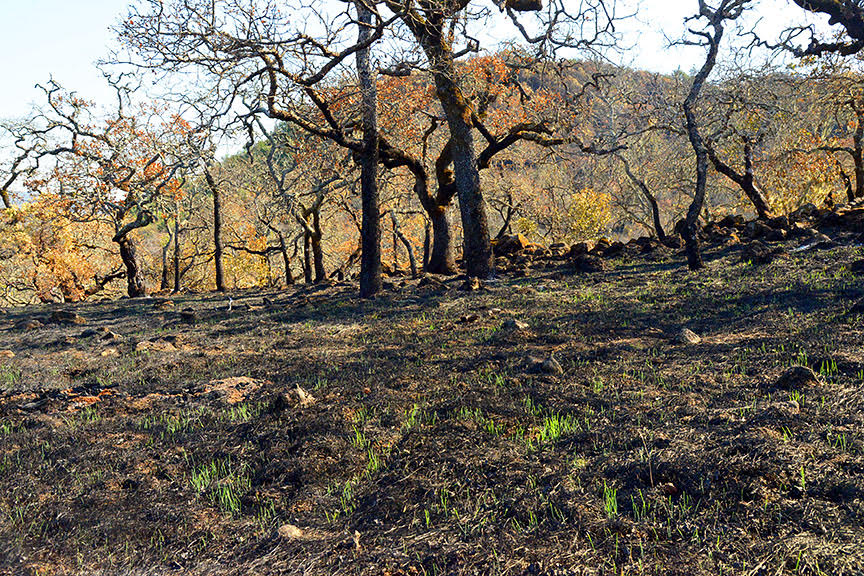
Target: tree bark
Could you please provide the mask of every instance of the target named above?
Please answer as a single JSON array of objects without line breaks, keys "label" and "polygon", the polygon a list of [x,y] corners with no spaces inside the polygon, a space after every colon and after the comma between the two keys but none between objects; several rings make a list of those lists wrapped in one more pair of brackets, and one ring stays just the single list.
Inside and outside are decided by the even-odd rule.
[{"label": "tree bark", "polygon": [[864,109],[855,104],[855,111],[857,123],[856,129],[853,138],[854,149],[853,154],[853,158],[855,169],[855,186],[854,197],[850,197],[849,200],[851,202],[859,198],[864,198]]},{"label": "tree bark", "polygon": [[222,226],[221,192],[217,183],[213,177],[209,167],[205,167],[204,172],[207,183],[212,193],[213,209],[213,232],[214,252],[215,280],[216,290],[223,293],[226,289],[224,280],[223,261]]},{"label": "tree bark", "polygon": [[174,280],[173,293],[180,293],[181,279],[182,274],[180,265],[181,255],[181,248],[179,242],[180,235],[179,220],[179,206],[176,218],[175,216],[174,229],[175,227],[174,236],[174,247],[173,262]]},{"label": "tree bark", "polygon": [[292,286],[295,282],[295,280],[291,268],[291,257],[289,256],[287,246],[283,235],[279,234],[280,250],[282,256],[284,268],[286,286]]},{"label": "tree bark", "polygon": [[162,248],[161,254],[162,268],[160,287],[160,291],[167,291],[170,286],[170,269],[168,259],[168,254],[173,241],[173,235],[170,224],[166,223],[166,228],[168,232],[168,240]]},{"label": "tree bark", "polygon": [[633,173],[628,162],[621,157],[627,175],[634,184],[638,187],[649,204],[651,212],[654,229],[658,239],[662,243],[666,244],[667,237],[662,224],[658,202],[644,181]]},{"label": "tree bark", "polygon": [[[361,92],[362,124],[363,135],[362,150],[359,156],[361,172],[361,253],[360,298],[372,298],[381,288],[381,234],[377,169],[378,160],[377,91],[376,82],[370,63],[370,51],[368,47],[357,51],[356,62]],[[358,18],[358,43],[362,44],[369,40],[373,15],[362,1],[355,1]]]},{"label": "tree bark", "polygon": [[456,273],[457,269],[455,259],[454,240],[452,236],[448,209],[456,192],[452,172],[448,167],[451,162],[451,145],[447,143],[436,162],[436,174],[437,192],[433,196],[429,191],[429,178],[425,166],[418,159],[392,147],[383,140],[379,140],[380,157],[383,165],[390,169],[402,166],[407,167],[414,177],[414,191],[425,211],[432,226],[431,248],[424,244],[424,271],[428,273],[451,275]]},{"label": "tree bark", "polygon": [[424,226],[423,260],[423,270],[428,273],[429,269],[432,243],[431,228],[430,220],[426,219]]},{"label": "tree bark", "polygon": [[709,18],[713,33],[707,32],[702,34],[708,44],[708,52],[704,63],[694,78],[691,88],[683,104],[686,121],[687,134],[695,154],[697,179],[693,198],[686,216],[684,230],[685,249],[690,270],[696,271],[704,267],[700,251],[698,231],[699,220],[704,204],[706,190],[709,159],[709,151],[701,134],[696,116],[696,107],[703,87],[715,66],[724,31],[723,22],[726,16],[723,10],[710,10],[700,1],[701,15]]},{"label": "tree bark", "polygon": [[313,256],[314,274],[314,282],[317,284],[326,281],[326,274],[324,266],[324,259],[323,250],[321,242],[321,237],[317,235],[313,235],[311,238],[311,243]]},{"label": "tree bark", "polygon": [[429,214],[432,226],[432,247],[428,262],[424,269],[427,273],[450,275],[457,269],[450,221],[446,209],[438,209]]},{"label": "tree bark", "polygon": [[[408,255],[412,277],[416,278],[418,275],[418,268],[413,246],[406,236],[402,232],[399,226],[395,213],[392,210],[390,213],[393,226],[393,231],[395,236],[404,246]],[[394,260],[394,271],[396,268]]]},{"label": "tree bark", "polygon": [[431,65],[431,70],[438,98],[443,108],[450,132],[454,184],[459,200],[464,239],[463,258],[468,276],[488,278],[494,274],[494,264],[489,232],[486,204],[482,194],[473,134],[473,125],[470,107],[462,95],[452,53],[443,47],[443,39],[436,46],[428,37],[420,39]]},{"label": "tree bark", "polygon": [[120,250],[120,256],[126,270],[127,286],[127,293],[130,298],[142,297],[147,295],[147,290],[146,281],[137,259],[137,253],[135,245],[132,239],[126,235],[113,239],[118,243]]},{"label": "tree bark", "polygon": [[748,139],[744,144],[744,155],[745,169],[743,174],[737,172],[728,164],[721,160],[712,147],[706,143],[705,145],[708,156],[717,171],[736,183],[752,203],[759,219],[767,219],[773,216],[765,196],[756,186],[753,163],[753,152],[752,143]]},{"label": "tree bark", "polygon": [[304,233],[304,243],[303,264],[304,280],[306,284],[312,284],[312,265],[311,242],[311,234],[307,233]]}]

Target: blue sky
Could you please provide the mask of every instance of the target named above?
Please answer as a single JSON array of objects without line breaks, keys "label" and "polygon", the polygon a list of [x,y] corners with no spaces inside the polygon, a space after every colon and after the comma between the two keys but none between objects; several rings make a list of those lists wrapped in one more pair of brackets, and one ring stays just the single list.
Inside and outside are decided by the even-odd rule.
[{"label": "blue sky", "polygon": [[40,93],[34,88],[34,84],[46,82],[51,75],[64,85],[89,98],[101,98],[108,94],[101,75],[94,65],[95,61],[105,56],[113,36],[109,29],[126,12],[127,0],[0,0],[0,66],[4,80],[0,96],[0,118],[12,118],[25,115],[30,108],[30,103],[39,101]]},{"label": "blue sky", "polygon": [[[114,37],[109,28],[127,13],[128,0],[0,0],[0,65],[4,81],[0,96],[0,120],[26,116],[33,102],[40,103],[40,92],[34,88],[35,84],[45,82],[53,75],[61,84],[87,98],[105,102],[112,97],[94,63],[107,54]],[[647,69],[669,72],[679,68],[689,72],[700,60],[705,52],[697,48],[667,50],[663,32],[677,39],[683,31],[683,19],[695,9],[697,0],[637,0],[641,7],[640,16],[621,24],[626,46],[633,48],[624,56],[628,63]],[[789,15],[788,0],[764,0],[760,12],[768,22],[776,23],[778,14]],[[619,6],[627,3],[619,0]]]}]

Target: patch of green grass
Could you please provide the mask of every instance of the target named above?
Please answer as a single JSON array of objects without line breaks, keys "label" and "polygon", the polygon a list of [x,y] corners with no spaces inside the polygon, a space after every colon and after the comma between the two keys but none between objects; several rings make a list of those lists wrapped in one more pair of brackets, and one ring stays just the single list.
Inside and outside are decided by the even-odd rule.
[{"label": "patch of green grass", "polygon": [[233,463],[229,457],[222,459],[215,459],[209,462],[193,468],[188,481],[198,496],[205,496],[211,502],[218,506],[221,511],[227,515],[238,515],[241,511],[241,498],[251,489],[251,481],[248,469],[245,465]]},{"label": "patch of green grass", "polygon": [[604,509],[607,519],[614,519],[618,514],[617,489],[610,487],[604,480],[603,487],[603,495]]},{"label": "patch of green grass", "polygon": [[22,374],[21,370],[11,365],[4,364],[0,366],[0,387],[7,388],[11,388],[20,381]]}]

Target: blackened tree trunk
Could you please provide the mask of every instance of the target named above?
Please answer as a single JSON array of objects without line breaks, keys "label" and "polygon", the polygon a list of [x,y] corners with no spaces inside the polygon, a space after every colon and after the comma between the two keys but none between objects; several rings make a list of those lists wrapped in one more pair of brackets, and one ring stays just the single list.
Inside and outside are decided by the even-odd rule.
[{"label": "blackened tree trunk", "polygon": [[166,227],[168,234],[167,242],[162,247],[161,256],[162,270],[160,286],[160,291],[167,291],[170,287],[170,280],[171,270],[168,259],[168,254],[173,242],[173,233],[171,227],[171,225],[166,222]]},{"label": "blackened tree trunk", "polygon": [[420,42],[431,64],[431,71],[436,88],[436,94],[443,108],[449,129],[453,168],[453,182],[459,200],[464,239],[464,251],[463,258],[468,275],[480,278],[490,278],[494,272],[493,256],[489,232],[486,204],[482,195],[477,157],[474,144],[472,112],[461,91],[452,52],[445,38],[437,31],[411,29]]},{"label": "blackened tree trunk", "polygon": [[455,253],[450,221],[446,209],[438,209],[429,214],[432,227],[432,247],[428,262],[424,269],[427,273],[450,275],[456,270]]},{"label": "blackened tree trunk", "polygon": [[[361,208],[362,206],[360,293],[361,298],[372,298],[381,288],[381,234],[377,169],[379,159],[377,125],[377,95],[376,82],[370,64],[370,49],[366,47],[357,51],[356,62],[361,91],[361,96],[363,141],[359,160],[361,171]],[[358,14],[358,44],[365,44],[370,38],[373,15],[361,0],[354,3]]]},{"label": "blackened tree trunk", "polygon": [[700,130],[696,115],[696,107],[704,85],[715,66],[724,32],[724,20],[729,19],[735,20],[743,11],[745,5],[729,0],[722,0],[718,8],[713,9],[700,0],[700,8],[699,17],[708,18],[709,30],[697,32],[708,49],[704,63],[694,78],[689,92],[683,104],[688,138],[695,153],[697,178],[695,191],[685,219],[684,233],[685,247],[689,268],[695,271],[704,267],[699,244],[699,219],[704,206],[709,163],[708,150]]},{"label": "blackened tree trunk", "polygon": [[431,226],[430,222],[427,218],[424,225],[423,261],[423,271],[429,273],[429,265],[432,245]]},{"label": "blackened tree trunk", "polygon": [[173,293],[180,293],[181,279],[182,274],[180,265],[181,261],[181,246],[179,243],[180,239],[179,218],[179,206],[176,219],[175,217],[174,228],[175,229],[174,236],[174,247],[173,262],[174,280]]},{"label": "blackened tree trunk", "polygon": [[137,251],[133,240],[127,235],[115,236],[114,240],[119,246],[121,259],[124,265],[126,271],[127,285],[127,294],[131,298],[143,297],[147,295],[147,288],[145,279],[141,268],[137,259]]},{"label": "blackened tree trunk", "polygon": [[706,150],[709,158],[717,171],[737,184],[752,203],[759,219],[767,219],[773,216],[767,200],[762,191],[756,186],[753,162],[753,142],[745,138],[744,145],[744,173],[739,173],[719,157],[711,144],[706,143]]},{"label": "blackened tree trunk", "polygon": [[664,229],[662,225],[658,202],[644,181],[633,173],[629,164],[626,159],[621,158],[626,174],[642,193],[649,205],[651,212],[654,230],[658,240],[665,244],[668,240]]},{"label": "blackened tree trunk", "polygon": [[220,292],[225,292],[223,265],[222,221],[221,192],[220,187],[213,177],[210,168],[205,166],[204,172],[207,183],[211,191],[213,204],[213,232],[214,252],[215,280],[216,290]]},{"label": "blackened tree trunk", "polygon": [[304,244],[303,263],[304,281],[307,285],[312,283],[312,261],[311,238],[311,234],[307,232],[304,235]]},{"label": "blackened tree trunk", "polygon": [[291,258],[288,253],[288,248],[283,235],[279,233],[280,251],[282,256],[284,268],[286,286],[292,286],[295,282],[295,280],[291,268]]},{"label": "blackened tree trunk", "polygon": [[864,108],[857,102],[853,102],[857,123],[856,129],[853,136],[853,160],[855,168],[855,186],[854,197],[849,198],[850,202],[860,198],[864,198]]},{"label": "blackened tree trunk", "polygon": [[316,213],[313,218],[315,233],[310,236],[313,258],[314,272],[315,274],[314,279],[315,283],[320,283],[326,281],[326,274],[324,266],[324,254],[321,241],[322,237],[319,215]]},{"label": "blackened tree trunk", "polygon": [[[399,226],[397,218],[394,212],[392,210],[390,213],[393,226],[393,231],[395,236],[404,246],[408,255],[412,277],[416,278],[418,275],[418,268],[414,248],[409,239],[402,232]],[[396,247],[394,244],[394,251]]]},{"label": "blackened tree trunk", "polygon": [[436,162],[437,194],[431,194],[429,188],[429,178],[424,164],[420,160],[392,147],[381,138],[379,142],[380,157],[382,164],[389,169],[404,166],[414,175],[414,190],[432,225],[432,246],[425,248],[424,260],[428,260],[424,266],[424,271],[428,273],[447,275],[455,274],[457,270],[455,259],[454,240],[452,236],[448,210],[454,196],[457,192],[449,165],[452,157],[450,143],[445,146]]}]

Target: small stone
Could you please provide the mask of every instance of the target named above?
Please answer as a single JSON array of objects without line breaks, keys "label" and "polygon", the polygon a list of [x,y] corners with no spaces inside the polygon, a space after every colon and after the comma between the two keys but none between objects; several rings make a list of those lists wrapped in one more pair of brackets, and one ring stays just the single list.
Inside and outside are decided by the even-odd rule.
[{"label": "small stone", "polygon": [[86,321],[79,315],[73,311],[61,310],[57,310],[51,313],[50,321],[53,323],[64,324],[84,324]]},{"label": "small stone", "polygon": [[827,235],[823,233],[817,233],[813,238],[813,242],[817,243],[817,248],[822,249],[830,248],[835,245],[834,241]]},{"label": "small stone", "polygon": [[722,219],[718,222],[718,226],[724,228],[737,228],[744,227],[746,223],[744,216],[740,215],[727,215]]},{"label": "small stone", "polygon": [[587,273],[597,273],[602,272],[608,269],[608,266],[603,259],[591,254],[587,254],[573,259],[573,267],[576,272]]},{"label": "small stone", "polygon": [[798,222],[815,218],[819,213],[817,206],[811,203],[807,203],[791,213],[789,218],[793,221]]},{"label": "small stone", "polygon": [[480,318],[478,314],[474,313],[469,313],[471,314],[467,314],[460,317],[460,323],[471,323],[476,322]]},{"label": "small stone", "polygon": [[658,491],[668,496],[673,496],[677,495],[680,491],[672,482],[668,482],[666,483],[662,483],[657,486]]},{"label": "small stone", "polygon": [[744,235],[752,239],[757,239],[771,233],[773,229],[764,222],[759,220],[748,222],[743,231]]},{"label": "small stone", "polygon": [[285,539],[290,540],[294,540],[303,539],[305,535],[304,531],[300,528],[294,525],[289,524],[285,524],[278,528],[278,532],[279,536]]},{"label": "small stone", "polygon": [[313,396],[298,385],[295,390],[298,400],[300,407],[304,408],[312,405],[317,401]]},{"label": "small stone", "polygon": [[540,366],[540,371],[545,374],[556,375],[560,375],[564,372],[562,367],[558,361],[554,357],[550,356],[550,357],[544,360]]},{"label": "small stone", "polygon": [[774,257],[774,252],[762,243],[758,241],[753,241],[742,248],[741,253],[741,262],[749,262],[754,265],[762,265],[770,263]]},{"label": "small stone", "polygon": [[530,243],[524,235],[520,234],[515,234],[517,235],[505,236],[496,241],[493,248],[495,255],[499,255],[503,256],[515,254],[525,249]]},{"label": "small stone", "polygon": [[796,223],[790,227],[787,237],[790,239],[811,238],[818,234],[818,231],[810,227],[808,227],[800,223]]},{"label": "small stone", "polygon": [[723,238],[723,244],[729,246],[739,245],[741,242],[740,238],[736,232],[730,231],[728,235]]},{"label": "small stone", "polygon": [[793,366],[784,372],[775,383],[775,388],[786,390],[797,390],[809,386],[817,386],[821,384],[819,376],[810,368],[803,366]]},{"label": "small stone", "polygon": [[603,251],[603,256],[609,258],[615,257],[621,254],[624,250],[626,246],[623,242],[615,241],[610,244],[610,246]]},{"label": "small stone", "polygon": [[681,344],[692,345],[697,345],[702,342],[702,338],[697,334],[691,330],[684,327],[679,333],[677,337],[677,342]]},{"label": "small stone", "polygon": [[765,241],[772,242],[781,242],[787,239],[787,231],[783,229],[773,229],[769,232],[767,232],[764,236]]},{"label": "small stone", "polygon": [[569,257],[574,258],[587,254],[593,250],[595,246],[594,242],[585,241],[572,245],[569,251]]},{"label": "small stone", "polygon": [[22,330],[29,331],[35,330],[43,327],[44,325],[40,320],[36,319],[22,321],[16,325],[16,329]]},{"label": "small stone", "polygon": [[149,340],[138,342],[135,347],[135,352],[150,352],[154,351],[163,352],[176,352],[177,350],[176,346],[172,343],[164,339],[159,339],[151,341]]},{"label": "small stone", "polygon": [[511,318],[504,321],[501,328],[505,331],[512,332],[526,331],[529,327],[528,323],[515,319]]}]

